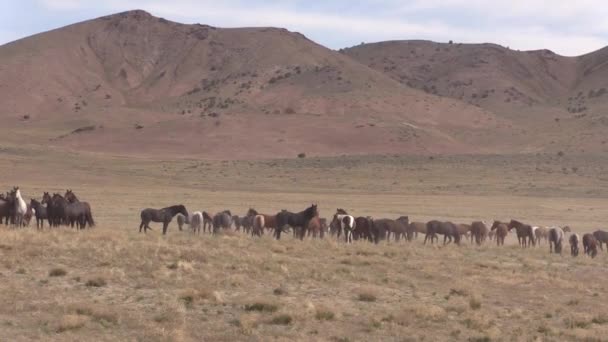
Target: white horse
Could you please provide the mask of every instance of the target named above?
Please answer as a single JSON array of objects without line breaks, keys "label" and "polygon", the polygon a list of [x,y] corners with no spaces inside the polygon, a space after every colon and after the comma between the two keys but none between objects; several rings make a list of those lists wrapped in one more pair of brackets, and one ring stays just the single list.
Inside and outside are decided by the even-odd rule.
[{"label": "white horse", "polygon": [[335,214],[332,222],[339,226],[340,231],[344,232],[345,238],[346,243],[352,243],[353,239],[353,232],[355,228],[355,219],[353,216],[349,215],[342,209],[338,209],[336,214]]},{"label": "white horse", "polygon": [[190,227],[194,233],[200,233],[201,228],[203,224],[204,220],[202,212],[198,211],[191,213],[189,221],[190,225]]},{"label": "white horse", "polygon": [[19,187],[17,187],[13,190],[15,190],[15,224],[18,226],[22,226],[24,217],[26,214],[28,209],[27,204],[23,198],[22,199],[21,193]]}]

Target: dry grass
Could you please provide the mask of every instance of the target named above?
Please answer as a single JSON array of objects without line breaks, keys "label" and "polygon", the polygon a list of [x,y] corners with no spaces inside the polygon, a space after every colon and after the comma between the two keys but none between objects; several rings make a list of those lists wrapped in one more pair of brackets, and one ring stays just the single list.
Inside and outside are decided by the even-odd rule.
[{"label": "dry grass", "polygon": [[[394,161],[354,164],[350,170],[331,159],[314,166],[314,158],[307,158],[292,166],[290,161],[272,167],[262,162],[241,163],[211,164],[195,174],[181,167],[191,162],[161,162],[154,168],[145,161],[112,161],[102,166],[93,160],[91,169],[68,164],[69,168],[45,160],[70,178],[66,188],[82,189],[79,195],[92,203],[98,228],[79,232],[67,228],[47,230],[0,228],[0,270],[4,290],[0,292],[0,340],[144,340],[148,341],[191,340],[258,340],[273,337],[280,340],[330,340],[335,341],[386,340],[455,340],[590,340],[608,334],[607,314],[600,301],[606,289],[606,254],[594,258],[550,255],[547,246],[521,250],[510,235],[506,246],[424,246],[420,237],[411,243],[382,243],[377,246],[359,241],[350,246],[332,239],[295,241],[289,234],[279,242],[267,235],[255,239],[240,233],[195,236],[172,225],[167,236],[160,236],[159,227],[147,234],[136,233],[138,211],[145,206],[158,207],[180,201],[188,207],[216,212],[227,207],[243,214],[250,205],[267,212],[283,208],[298,209],[311,202],[319,202],[322,216],[328,217],[336,207],[376,217],[394,217],[405,214],[420,222],[435,216],[464,223],[475,218],[508,218],[512,215],[538,223],[570,223],[578,233],[598,226],[608,215],[604,199],[584,194],[585,189],[602,188],[604,183],[596,177],[585,178],[572,197],[561,197],[552,190],[541,192],[546,198],[516,194],[527,170],[493,176],[491,162],[466,166],[458,162],[437,165],[411,161],[398,182],[414,177],[417,183],[404,195],[385,187],[385,179],[392,177]],[[14,158],[15,171],[32,172],[27,184],[10,173],[2,189],[18,183],[26,193],[40,193],[49,184],[61,183],[29,164],[31,159]],[[478,194],[455,195],[454,185],[465,181],[459,173],[478,174]],[[255,188],[225,189],[242,180],[235,172],[240,171],[244,179],[257,180]],[[305,188],[319,181],[319,172],[332,181],[317,189]],[[208,177],[223,167],[227,172],[213,186]],[[286,172],[302,181],[284,189]],[[561,177],[547,176],[546,184],[560,185]],[[70,275],[48,278],[58,268]],[[422,177],[428,168],[429,176],[421,185],[416,177]],[[316,179],[309,172],[306,165],[317,170]],[[380,189],[376,192],[366,190],[373,184]],[[352,178],[335,178],[341,172]],[[247,172],[265,171],[257,177]],[[455,175],[447,171],[464,168]],[[432,177],[444,173],[442,181]],[[3,158],[0,167],[10,162]]]}]

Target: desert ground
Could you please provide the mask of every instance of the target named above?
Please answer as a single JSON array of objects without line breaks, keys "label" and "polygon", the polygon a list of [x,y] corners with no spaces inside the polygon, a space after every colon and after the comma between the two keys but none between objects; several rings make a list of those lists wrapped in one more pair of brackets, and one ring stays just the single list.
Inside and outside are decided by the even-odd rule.
[{"label": "desert ground", "polygon": [[218,211],[227,208],[242,216],[250,206],[269,214],[285,208],[296,212],[315,202],[319,205],[321,217],[331,217],[338,206],[356,215],[393,218],[408,214],[411,220],[443,219],[458,222],[516,218],[535,224],[570,225],[578,234],[605,227],[608,157],[595,155],[431,156],[372,156],[243,161],[212,161],[117,157],[90,153],[73,153],[33,146],[5,146],[0,150],[1,190],[20,185],[25,198],[40,198],[43,191],[62,192],[69,188],[92,205],[97,227],[79,232],[68,228],[38,230],[34,227],[18,229],[3,226],[0,230],[0,340],[120,341],[235,341],[301,340],[306,341],[431,341],[452,340],[485,341],[601,341],[608,332],[608,309],[602,304],[608,278],[605,250],[594,259],[583,256],[572,258],[566,243],[563,255],[550,254],[548,245],[520,250],[512,233],[503,248],[487,243],[479,247],[465,242],[460,246],[424,246],[420,237],[412,242],[370,244],[359,240],[350,246],[334,238],[294,240],[289,233],[280,241],[230,232],[215,236],[179,231],[173,221],[166,236],[161,235],[158,223],[147,235],[137,231],[140,209],[183,203],[190,210]]}]

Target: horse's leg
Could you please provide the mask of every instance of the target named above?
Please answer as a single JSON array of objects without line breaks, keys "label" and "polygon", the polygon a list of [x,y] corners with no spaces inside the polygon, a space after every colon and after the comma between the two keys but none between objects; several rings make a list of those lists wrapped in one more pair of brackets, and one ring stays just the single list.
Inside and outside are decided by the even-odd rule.
[{"label": "horse's leg", "polygon": [[164,221],[163,224],[163,235],[166,235],[167,230],[169,222],[168,221]]},{"label": "horse's leg", "polygon": [[141,233],[143,227],[144,229],[144,233],[145,231],[145,225],[148,225],[143,221],[145,220],[142,220],[139,227],[139,232]]}]

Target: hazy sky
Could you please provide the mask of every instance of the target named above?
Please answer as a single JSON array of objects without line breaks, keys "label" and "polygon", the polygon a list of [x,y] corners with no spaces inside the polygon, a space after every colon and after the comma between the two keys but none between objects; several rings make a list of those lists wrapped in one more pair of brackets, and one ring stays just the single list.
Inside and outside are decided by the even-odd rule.
[{"label": "hazy sky", "polygon": [[258,26],[276,26],[303,33],[312,40],[334,49],[355,45],[359,43],[399,39],[423,39],[472,43],[491,42],[523,50],[547,48],[564,55],[579,55],[596,50],[608,45],[608,4],[603,0],[508,0],[373,0],[361,1],[339,0],[168,0],[107,0],[103,1],[77,0],[0,0],[0,45],[39,32],[108,14],[133,9],[143,9],[157,16],[184,23],[201,23],[221,27]]}]

